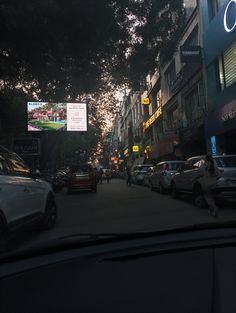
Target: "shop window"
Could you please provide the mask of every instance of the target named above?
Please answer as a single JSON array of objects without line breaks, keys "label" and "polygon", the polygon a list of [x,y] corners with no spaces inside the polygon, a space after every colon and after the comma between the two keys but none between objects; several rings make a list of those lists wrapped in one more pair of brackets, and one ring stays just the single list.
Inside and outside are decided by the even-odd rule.
[{"label": "shop window", "polygon": [[230,86],[234,83],[236,82],[236,42],[234,42],[218,59],[218,77],[220,89],[221,91]]}]

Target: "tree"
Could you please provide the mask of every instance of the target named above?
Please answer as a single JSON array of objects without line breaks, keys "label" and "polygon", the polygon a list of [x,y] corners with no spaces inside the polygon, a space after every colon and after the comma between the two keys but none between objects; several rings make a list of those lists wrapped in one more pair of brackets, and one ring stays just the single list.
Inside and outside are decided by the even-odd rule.
[{"label": "tree", "polygon": [[139,87],[141,77],[156,65],[155,60],[158,51],[170,51],[174,49],[178,33],[181,28],[184,14],[182,5],[182,1],[170,0],[69,0],[52,0],[48,1],[34,0],[0,0],[0,94],[0,120],[4,114],[5,123],[15,125],[16,121],[20,119],[24,120],[24,108],[26,100],[61,101],[77,101],[84,94],[91,98],[89,117],[91,130],[93,134],[94,142],[100,140],[106,126],[104,121],[112,116],[117,100],[114,96],[115,90],[124,84]]}]

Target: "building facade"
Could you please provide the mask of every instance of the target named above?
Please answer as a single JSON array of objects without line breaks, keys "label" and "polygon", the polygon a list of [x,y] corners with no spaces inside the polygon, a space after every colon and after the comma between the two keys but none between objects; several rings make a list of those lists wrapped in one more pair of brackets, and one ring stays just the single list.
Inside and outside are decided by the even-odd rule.
[{"label": "building facade", "polygon": [[201,9],[203,30],[204,62],[206,76],[208,99],[207,103],[208,111],[205,127],[208,151],[214,154],[218,154],[225,153],[229,154],[236,153],[236,2],[231,0],[216,0],[206,1],[206,0],[199,3]]}]

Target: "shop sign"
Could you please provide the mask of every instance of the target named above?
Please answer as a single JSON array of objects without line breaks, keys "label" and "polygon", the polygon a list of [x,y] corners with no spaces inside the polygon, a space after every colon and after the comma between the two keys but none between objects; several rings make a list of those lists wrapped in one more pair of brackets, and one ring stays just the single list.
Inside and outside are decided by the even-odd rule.
[{"label": "shop sign", "polygon": [[38,138],[23,138],[21,139],[14,139],[13,144],[13,151],[18,154],[21,155],[40,155],[40,139]]},{"label": "shop sign", "polygon": [[236,28],[236,0],[230,0],[228,4],[225,9],[224,16],[224,27],[225,31],[229,33],[229,32],[233,32]]},{"label": "shop sign", "polygon": [[224,123],[230,121],[234,119],[236,119],[236,109],[234,110],[232,110],[228,112],[225,112],[221,117],[221,118]]},{"label": "shop sign", "polygon": [[150,103],[150,99],[148,97],[144,97],[146,98],[143,98],[142,103],[144,105],[149,105]]},{"label": "shop sign", "polygon": [[129,149],[128,148],[124,150],[124,154],[126,157],[129,153]]},{"label": "shop sign", "polygon": [[181,60],[182,63],[200,63],[202,59],[201,48],[200,46],[181,46],[180,50]]},{"label": "shop sign", "polygon": [[144,131],[148,129],[158,118],[162,113],[162,108],[160,108],[162,107],[158,108],[156,112],[145,122],[143,123],[143,127]]},{"label": "shop sign", "polygon": [[133,146],[132,149],[133,152],[139,152],[139,146]]}]

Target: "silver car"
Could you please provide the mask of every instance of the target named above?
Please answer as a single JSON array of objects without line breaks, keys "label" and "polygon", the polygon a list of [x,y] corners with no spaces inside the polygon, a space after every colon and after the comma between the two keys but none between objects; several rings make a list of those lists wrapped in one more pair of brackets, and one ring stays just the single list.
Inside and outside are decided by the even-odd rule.
[{"label": "silver car", "polygon": [[217,190],[221,192],[222,196],[236,196],[236,155],[218,155],[214,157],[214,158],[219,168],[223,170],[220,178],[218,179],[217,184]]},{"label": "silver car", "polygon": [[171,183],[173,176],[177,171],[185,162],[183,161],[162,161],[156,165],[153,175],[150,178],[150,182],[151,190],[157,190],[162,194],[171,188]]},{"label": "silver car", "polygon": [[143,165],[139,165],[135,166],[135,167],[132,174],[132,179],[133,183],[141,185],[142,184],[143,184],[145,176],[146,175],[149,168],[153,166],[153,164],[145,164]]}]

